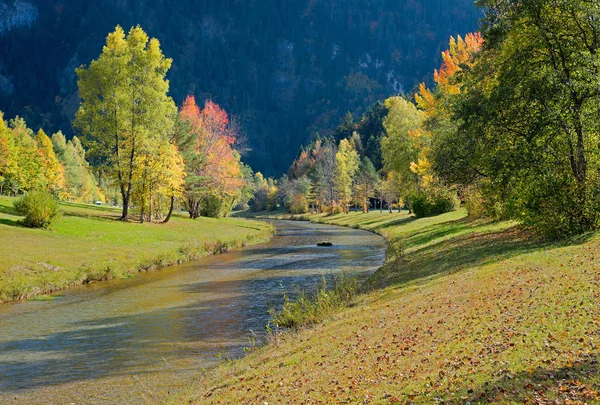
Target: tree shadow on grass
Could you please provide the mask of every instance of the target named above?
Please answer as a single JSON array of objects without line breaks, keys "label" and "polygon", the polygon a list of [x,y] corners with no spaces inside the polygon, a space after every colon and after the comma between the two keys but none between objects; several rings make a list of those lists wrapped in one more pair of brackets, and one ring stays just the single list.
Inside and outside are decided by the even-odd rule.
[{"label": "tree shadow on grass", "polygon": [[10,206],[0,205],[0,213],[10,215],[19,216],[14,208],[15,207]]},{"label": "tree shadow on grass", "polygon": [[515,375],[505,372],[495,380],[486,382],[473,390],[469,390],[468,399],[455,399],[448,403],[454,405],[469,403],[525,403],[548,404],[569,404],[597,403],[600,399],[598,381],[599,363],[597,355],[588,355],[587,357],[575,362],[569,367],[551,368],[538,368],[534,370],[515,374]]},{"label": "tree shadow on grass", "polygon": [[5,218],[0,218],[0,223],[1,225],[5,225],[13,227],[18,227],[22,228],[25,227],[21,224],[20,224],[18,220],[13,220]]},{"label": "tree shadow on grass", "polygon": [[65,217],[75,217],[87,219],[101,220],[120,221],[120,216],[118,213],[110,212],[102,212],[94,213],[90,212],[72,211],[68,211],[62,210],[62,215]]},{"label": "tree shadow on grass", "polygon": [[16,217],[15,219],[7,218],[0,218],[0,224],[15,227],[23,227],[23,225],[19,223],[19,219],[22,218],[16,211],[14,207],[10,207],[2,205],[0,205],[0,214],[4,214]]},{"label": "tree shadow on grass", "polygon": [[471,221],[466,218],[434,225],[428,227],[424,230],[409,234],[404,240],[405,248],[425,245],[436,240],[459,233],[467,231],[470,233],[476,232],[493,223],[493,221]]},{"label": "tree shadow on grass", "polygon": [[[424,247],[415,250],[404,256],[388,262],[377,272],[370,282],[373,286],[382,287],[393,285],[399,286],[420,279],[436,276],[455,273],[468,268],[506,259],[544,249],[561,247],[582,244],[591,238],[593,234],[584,235],[579,237],[565,240],[560,243],[553,242],[535,235],[519,226],[515,226],[499,231],[485,231],[486,223],[472,222],[462,219],[448,223],[443,226],[435,225],[417,233],[410,235],[405,239],[400,239],[395,243],[409,243],[405,246],[420,246],[414,239],[415,235]],[[445,237],[460,232],[464,233],[450,238]]]},{"label": "tree shadow on grass", "polygon": [[364,223],[366,225],[370,225],[378,222],[382,222],[370,230],[377,231],[404,224],[407,224],[416,220],[416,217],[412,216],[405,216],[403,217],[394,219],[389,221],[385,222],[377,220]]}]

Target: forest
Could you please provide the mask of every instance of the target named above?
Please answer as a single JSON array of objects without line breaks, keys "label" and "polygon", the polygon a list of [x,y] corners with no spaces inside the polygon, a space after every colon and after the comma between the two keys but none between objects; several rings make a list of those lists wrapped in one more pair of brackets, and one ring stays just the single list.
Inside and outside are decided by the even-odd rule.
[{"label": "forest", "polygon": [[597,184],[599,163],[597,115],[600,107],[598,88],[598,11],[596,6],[582,1],[547,2],[541,1],[513,5],[490,0],[480,2],[487,10],[480,32],[451,38],[441,66],[432,73],[434,87],[422,83],[414,93],[393,97],[374,105],[356,122],[351,112],[345,116],[334,137],[318,140],[303,148],[287,174],[278,184],[280,196],[289,212],[348,212],[351,203],[362,208],[363,212],[385,199],[388,208],[407,208],[418,217],[432,216],[458,209],[463,203],[471,218],[515,219],[547,236],[558,237],[588,232],[597,228],[600,203]]},{"label": "forest", "polygon": [[[191,218],[225,216],[235,208],[250,205],[255,211],[283,208],[293,213],[320,212],[349,212],[352,204],[366,213],[370,207],[407,208],[419,218],[456,210],[464,203],[471,217],[514,218],[554,236],[596,229],[600,202],[596,187],[598,158],[594,114],[599,103],[595,84],[596,27],[583,22],[595,10],[579,4],[576,12],[543,4],[509,7],[490,2],[481,32],[451,37],[440,66],[432,73],[433,88],[423,81],[415,91],[373,102],[361,116],[348,111],[330,135],[316,135],[300,152],[283,178],[267,178],[241,162],[249,147],[241,122],[210,99],[200,106],[192,94],[178,108],[169,94],[168,72],[174,62],[163,55],[158,39],[151,39],[138,25],[126,34],[120,26],[108,36],[102,54],[88,66],[76,69],[81,103],[72,125],[84,137],[67,140],[60,131],[48,138],[42,128],[34,134],[20,116],[1,124],[0,190],[15,195],[41,188],[63,200],[107,202],[123,205],[122,220],[130,217],[129,206],[135,207],[135,217],[142,221],[168,221],[175,208],[184,207]],[[505,61],[524,61],[520,66]]]},{"label": "forest", "polygon": [[[130,206],[135,206],[135,217],[142,221],[169,221],[176,205],[184,207],[192,219],[201,216],[224,217],[238,204],[245,205],[250,198],[254,178],[251,169],[242,163],[239,127],[218,104],[208,100],[201,109],[193,96],[189,96],[179,110],[168,93],[169,83],[164,77],[173,62],[162,54],[158,40],[152,39],[138,26],[131,29],[127,35],[120,26],[108,36],[103,53],[86,68],[77,69],[81,103],[74,122],[84,135],[85,150],[77,136],[68,142],[60,131],[49,137],[41,129],[35,134],[20,117],[9,120],[7,124],[0,116],[0,190],[10,195],[23,195],[24,206],[31,205],[31,211],[44,201],[40,193],[54,196],[58,200],[123,206],[121,219],[126,220],[131,217]],[[40,225],[48,226],[50,221],[42,221]]]},{"label": "forest", "polygon": [[[68,402],[198,404],[203,403],[586,404],[600,402],[598,259],[600,249],[600,6],[587,0],[477,0],[476,6],[438,1],[312,0],[264,5],[259,2],[118,1],[39,4],[32,0],[0,1],[0,231],[3,243],[0,248],[0,403]],[[58,48],[56,59],[39,56]],[[66,25],[81,16],[78,29]]]},{"label": "forest", "polygon": [[106,34],[119,24],[126,29],[140,24],[151,37],[159,38],[165,54],[173,59],[173,65],[167,74],[170,84],[170,94],[179,106],[188,95],[195,95],[200,105],[209,100],[217,103],[238,121],[248,139],[245,163],[268,176],[277,176],[286,169],[294,158],[295,151],[318,133],[322,136],[330,136],[348,110],[358,117],[374,102],[401,92],[409,92],[421,81],[431,82],[429,73],[441,60],[440,55],[451,35],[465,34],[476,29],[480,13],[471,0],[349,1],[330,0],[260,1],[214,1],[112,0],[97,2],[81,1],[2,0],[0,4],[0,34],[0,105],[6,116],[23,118],[36,133],[40,128],[49,134],[62,131],[69,141],[73,135],[80,136],[71,124],[79,105],[76,68],[88,64],[100,53]]}]

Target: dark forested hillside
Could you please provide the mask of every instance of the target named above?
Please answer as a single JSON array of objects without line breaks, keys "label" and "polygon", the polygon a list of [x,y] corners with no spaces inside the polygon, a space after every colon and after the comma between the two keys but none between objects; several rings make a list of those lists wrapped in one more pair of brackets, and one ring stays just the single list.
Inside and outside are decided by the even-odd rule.
[{"label": "dark forested hillside", "polygon": [[42,127],[49,133],[59,129],[71,134],[70,122],[78,104],[75,68],[90,61],[99,54],[106,35],[118,24],[126,28],[139,23],[150,35],[160,39],[166,55],[175,60],[170,75],[172,96],[179,105],[188,94],[194,93],[200,100],[211,98],[239,117],[252,151],[245,160],[256,169],[271,174],[283,171],[290,163],[299,147],[315,133],[331,134],[347,110],[358,115],[369,105],[392,94],[410,90],[420,81],[427,80],[435,66],[439,66],[441,50],[446,49],[449,35],[464,34],[476,29],[479,12],[470,0],[293,0],[282,1],[268,0],[110,0],[98,1],[0,0],[0,108],[9,116],[20,114],[35,129]]}]

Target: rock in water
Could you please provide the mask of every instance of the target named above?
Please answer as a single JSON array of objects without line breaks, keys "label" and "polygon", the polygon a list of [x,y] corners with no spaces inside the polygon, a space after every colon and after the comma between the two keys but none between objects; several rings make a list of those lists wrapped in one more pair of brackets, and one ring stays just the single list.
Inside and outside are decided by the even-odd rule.
[{"label": "rock in water", "polygon": [[317,243],[317,246],[322,247],[331,247],[334,245],[331,242],[327,241],[324,241]]}]

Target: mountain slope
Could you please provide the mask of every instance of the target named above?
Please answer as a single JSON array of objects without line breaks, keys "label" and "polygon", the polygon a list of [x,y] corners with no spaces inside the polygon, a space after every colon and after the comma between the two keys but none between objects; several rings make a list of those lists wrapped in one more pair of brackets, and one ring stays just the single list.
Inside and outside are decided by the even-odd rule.
[{"label": "mountain slope", "polygon": [[78,104],[74,69],[99,55],[106,34],[119,24],[127,28],[140,23],[150,35],[160,39],[166,54],[175,60],[170,74],[172,97],[180,104],[187,94],[194,93],[201,99],[211,98],[239,117],[249,137],[249,145],[253,150],[246,159],[255,169],[274,174],[282,172],[290,163],[299,147],[315,132],[329,134],[347,110],[359,115],[372,102],[398,92],[411,90],[417,83],[430,77],[434,67],[439,66],[441,51],[446,48],[449,36],[475,31],[480,13],[470,0],[447,1],[443,0],[292,0],[284,2],[249,0],[185,0],[174,2],[163,0],[108,0],[100,2],[81,1],[0,0],[0,108],[10,116],[17,114],[24,116],[35,129],[42,126],[49,132],[59,129],[70,133],[70,120]]}]

